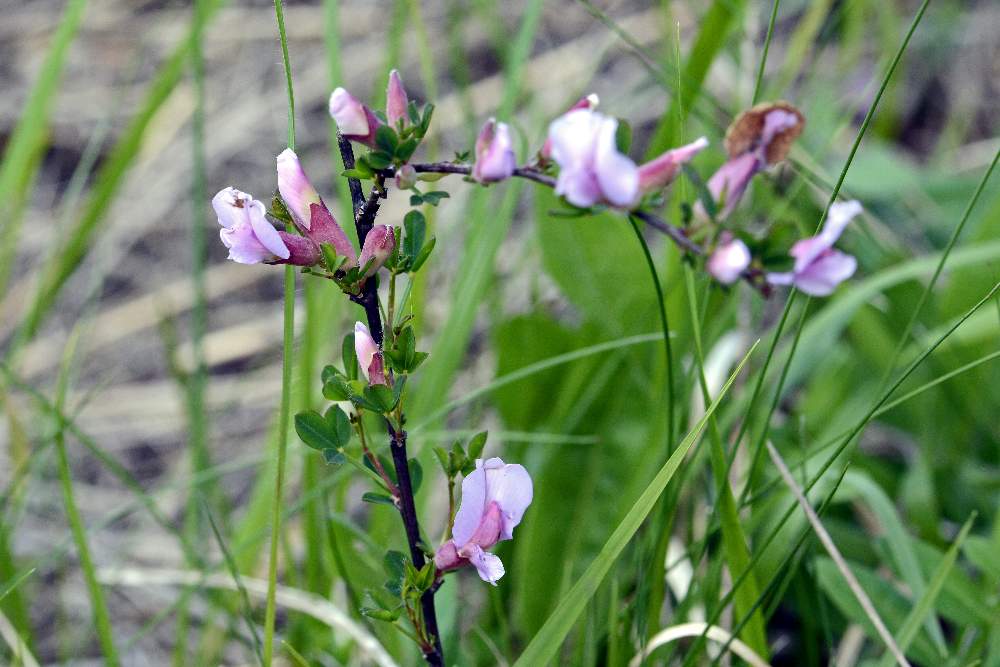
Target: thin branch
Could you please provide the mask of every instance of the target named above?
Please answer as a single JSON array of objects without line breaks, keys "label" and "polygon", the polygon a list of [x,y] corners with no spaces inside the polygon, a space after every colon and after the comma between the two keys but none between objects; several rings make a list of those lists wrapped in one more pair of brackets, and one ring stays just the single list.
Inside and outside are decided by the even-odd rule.
[{"label": "thin branch", "polygon": [[[683,251],[698,256],[704,256],[708,254],[707,250],[687,236],[684,230],[667,222],[652,212],[643,210],[635,210],[627,213],[666,236]],[[410,165],[418,173],[455,174],[469,176],[472,171],[472,165],[449,162],[436,162],[434,163],[418,163]],[[512,176],[530,180],[551,188],[555,187],[556,179],[534,167],[527,166],[516,168]],[[755,269],[747,269],[742,272],[741,277],[752,287],[766,297],[770,295],[770,286],[762,279],[762,272]],[[395,169],[391,167],[377,172],[378,177],[385,179],[395,175]]]},{"label": "thin branch", "polygon": [[[406,449],[406,432],[401,428],[397,431],[386,421],[391,442],[390,446],[398,485],[399,509],[404,526],[413,566],[419,571],[426,563],[420,537],[420,529],[417,517]],[[359,243],[362,247],[366,237],[372,227],[380,205],[380,199],[385,196],[383,176],[380,175],[368,199],[364,201],[359,179],[349,179],[355,215],[355,225]],[[432,645],[423,648],[425,661],[433,667],[444,667],[444,657],[434,602],[435,587],[423,593],[421,600],[425,631],[431,635]],[[365,281],[361,294],[349,296],[351,300],[364,308],[371,336],[380,348],[383,344],[384,332],[379,308],[376,281],[370,279]],[[353,168],[354,158],[352,146],[338,132],[338,142],[345,166]],[[405,421],[400,414],[400,426]]]},{"label": "thin branch", "polygon": [[909,667],[909,663],[880,617],[870,599],[856,578],[814,510],[795,480],[783,459],[771,443],[766,441],[768,452],[780,475],[793,494],[824,547],[833,560],[848,586],[891,653],[900,666]]}]

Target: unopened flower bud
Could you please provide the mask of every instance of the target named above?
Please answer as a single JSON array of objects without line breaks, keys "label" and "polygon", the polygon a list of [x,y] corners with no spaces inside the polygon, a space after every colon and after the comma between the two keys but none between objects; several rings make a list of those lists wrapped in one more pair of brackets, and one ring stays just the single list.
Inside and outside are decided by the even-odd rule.
[{"label": "unopened flower bud", "polygon": [[375,132],[380,123],[369,108],[354,97],[342,87],[338,87],[332,92],[329,103],[329,112],[338,125],[338,129],[345,138],[374,147]]},{"label": "unopened flower bud", "polygon": [[408,109],[408,97],[397,69],[393,69],[390,73],[388,83],[387,92],[386,115],[389,124],[394,130],[409,125]]},{"label": "unopened flower bud", "polygon": [[499,123],[491,118],[483,127],[476,141],[475,154],[475,162],[472,172],[473,178],[481,183],[488,183],[501,181],[508,178],[513,174],[516,167],[516,160],[509,126],[505,123]]},{"label": "unopened flower bud", "polygon": [[381,384],[388,385],[385,375],[382,353],[379,346],[372,337],[367,327],[362,322],[356,322],[354,331],[355,335],[355,351],[362,374],[371,385]]},{"label": "unopened flower bud", "polygon": [[310,205],[315,204],[322,204],[321,198],[308,179],[295,152],[290,149],[285,149],[277,158],[278,190],[296,225],[305,232],[311,228],[311,216]]},{"label": "unopened flower bud", "polygon": [[644,193],[660,189],[672,182],[683,164],[691,160],[695,155],[708,146],[708,141],[704,136],[689,144],[667,151],[653,160],[644,164],[639,167],[639,188]]},{"label": "unopened flower bud", "polygon": [[724,284],[731,284],[736,281],[751,262],[751,254],[745,243],[741,240],[734,238],[727,232],[722,235],[720,242],[710,256],[706,264],[706,268],[715,279]]},{"label": "unopened flower bud", "polygon": [[363,277],[369,277],[375,274],[384,264],[392,253],[395,247],[395,241],[393,229],[386,225],[376,225],[367,233],[358,263],[362,268],[368,266]]},{"label": "unopened flower bud", "polygon": [[412,189],[416,184],[418,179],[418,175],[414,167],[408,164],[406,164],[397,169],[395,176],[396,187],[402,190]]}]

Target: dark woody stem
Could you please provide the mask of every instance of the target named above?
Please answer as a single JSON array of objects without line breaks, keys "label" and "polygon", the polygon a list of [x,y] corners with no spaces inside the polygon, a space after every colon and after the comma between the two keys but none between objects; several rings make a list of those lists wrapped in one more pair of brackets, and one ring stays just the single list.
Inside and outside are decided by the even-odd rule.
[{"label": "dark woody stem", "polygon": [[[406,432],[402,429],[403,419],[399,418],[399,430],[386,421],[391,443],[390,447],[399,490],[399,509],[404,526],[413,566],[419,571],[426,563],[424,552],[421,546],[420,529],[417,517],[406,449]],[[372,227],[380,205],[380,199],[385,196],[381,177],[366,201],[363,195],[360,180],[349,177],[348,182],[354,207],[355,223],[359,244],[363,246],[365,238]],[[426,633],[433,643],[422,648],[426,662],[434,667],[443,667],[444,660],[434,601],[435,587],[421,595],[421,605]],[[365,281],[360,295],[352,295],[350,299],[364,308],[371,336],[380,348],[383,343],[383,329],[378,303],[376,280],[370,279]],[[352,145],[338,133],[338,143],[345,169],[353,169],[355,162]]]},{"label": "dark woody stem", "polygon": [[[642,210],[633,210],[628,213],[666,236],[683,251],[698,256],[708,255],[706,249],[691,239],[681,228],[670,224],[651,212]],[[472,165],[447,162],[419,163],[410,165],[418,173],[428,173],[470,175],[472,171]],[[519,167],[514,170],[513,176],[533,181],[551,188],[555,188],[556,180],[552,177],[533,167]],[[748,268],[741,275],[746,282],[766,296],[769,292],[769,286],[760,280],[761,276],[760,271]],[[392,167],[377,172],[382,179],[394,176],[395,171]]]}]

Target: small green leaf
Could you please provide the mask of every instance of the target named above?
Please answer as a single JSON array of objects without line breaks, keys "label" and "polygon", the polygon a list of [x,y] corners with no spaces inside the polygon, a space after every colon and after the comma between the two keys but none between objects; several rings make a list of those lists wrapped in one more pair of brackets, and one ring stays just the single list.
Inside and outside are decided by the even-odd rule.
[{"label": "small green leaf", "polygon": [[445,474],[450,476],[449,455],[444,449],[439,446],[434,446],[433,451],[439,462]]},{"label": "small green leaf", "polygon": [[390,550],[385,555],[383,559],[383,565],[386,572],[389,576],[401,579],[404,576],[405,566],[408,560],[402,552],[394,550]]},{"label": "small green leaf", "polygon": [[421,116],[415,101],[411,100],[407,106],[407,114],[412,125],[418,126],[421,122]]},{"label": "small green leaf", "polygon": [[355,178],[361,180],[371,180],[374,176],[373,171],[366,165],[364,165],[350,170],[345,170],[341,172],[341,176],[348,178]]},{"label": "small green leaf", "polygon": [[417,257],[413,262],[410,268],[411,273],[419,270],[425,262],[435,247],[436,241],[436,237],[432,237],[422,249]]},{"label": "small green leaf", "polygon": [[424,244],[426,231],[426,220],[424,215],[418,210],[411,210],[405,216],[403,221],[405,232],[402,245],[404,254],[413,260],[415,260]]},{"label": "small green leaf", "polygon": [[397,147],[394,154],[397,161],[404,163],[408,162],[416,150],[420,143],[418,137],[412,137],[400,142]]},{"label": "small green leaf", "polygon": [[437,206],[441,199],[450,198],[449,192],[441,191],[430,191],[432,192],[423,193],[423,201],[433,206]]},{"label": "small green leaf", "polygon": [[332,406],[325,412],[325,419],[331,428],[339,444],[339,448],[346,447],[349,443],[353,434],[353,429],[349,418],[339,406]]},{"label": "small green leaf", "polygon": [[338,401],[351,400],[351,393],[347,385],[343,376],[337,375],[331,377],[328,381],[324,383],[322,391],[324,398],[331,401]]},{"label": "small green leaf", "polygon": [[435,108],[433,104],[429,103],[424,106],[423,112],[419,126],[418,134],[422,137],[425,135],[429,127],[433,114]]},{"label": "small green leaf", "polygon": [[468,454],[469,458],[474,460],[482,457],[482,453],[486,444],[488,435],[488,431],[484,431],[477,434],[471,438],[468,444]]},{"label": "small green leaf", "polygon": [[382,125],[377,128],[375,135],[375,143],[379,150],[391,156],[394,155],[399,144],[399,139],[393,128],[388,125]]},{"label": "small green leaf", "polygon": [[337,271],[344,263],[348,259],[344,256],[339,256],[337,253],[335,248],[329,243],[321,243],[320,247],[327,270],[331,272]]},{"label": "small green leaf", "polygon": [[316,411],[299,412],[294,418],[295,429],[301,440],[308,446],[319,451],[330,449],[337,450],[340,446],[337,435],[328,421]]},{"label": "small green leaf", "polygon": [[275,194],[272,199],[271,208],[267,213],[276,219],[286,223],[292,223],[293,221],[292,217],[285,204],[285,203],[279,194]]},{"label": "small green leaf", "polygon": [[358,368],[356,351],[354,333],[350,332],[344,338],[342,344],[342,356],[346,377],[351,380],[358,380]]},{"label": "small green leaf", "polygon": [[397,610],[393,610],[393,611],[382,609],[367,607],[360,607],[358,611],[364,616],[377,620],[388,622],[395,622],[399,617],[401,613]]},{"label": "small green leaf", "polygon": [[393,389],[385,385],[379,384],[371,385],[364,390],[364,399],[375,407],[376,411],[383,413],[390,412],[395,406],[397,402],[395,399]]},{"label": "small green leaf", "polygon": [[413,193],[410,197],[410,206],[417,206],[423,204],[424,201],[422,196],[418,193]]},{"label": "small green leaf", "polygon": [[333,378],[341,375],[340,371],[335,366],[331,365],[326,365],[323,369],[321,373],[321,379],[324,384],[328,382]]},{"label": "small green leaf", "polygon": [[393,154],[379,150],[375,150],[362,157],[373,170],[378,170],[385,169],[392,164],[392,158]]},{"label": "small green leaf", "polygon": [[362,497],[362,501],[367,503],[394,506],[395,504],[393,500],[390,496],[383,494],[371,492],[365,492]]}]

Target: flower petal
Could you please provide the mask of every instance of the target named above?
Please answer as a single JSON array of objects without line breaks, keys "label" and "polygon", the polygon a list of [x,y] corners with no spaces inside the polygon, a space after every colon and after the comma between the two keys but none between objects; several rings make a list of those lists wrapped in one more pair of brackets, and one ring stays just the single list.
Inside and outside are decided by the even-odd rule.
[{"label": "flower petal", "polygon": [[255,200],[249,209],[248,216],[255,235],[262,245],[276,256],[282,259],[289,259],[290,252],[278,232],[266,218],[263,204]]},{"label": "flower petal", "polygon": [[618,151],[616,140],[618,121],[609,117],[603,120],[597,140],[594,161],[594,169],[604,198],[608,203],[621,208],[629,208],[636,204],[639,188],[639,174],[637,165],[627,156]]},{"label": "flower petal", "polygon": [[474,471],[465,477],[462,482],[462,495],[460,505],[455,517],[452,533],[453,540],[457,547],[461,548],[468,543],[475,533],[481,522],[486,509],[486,498],[487,490],[486,471],[478,467]]},{"label": "flower petal", "polygon": [[832,293],[839,284],[853,275],[857,267],[856,259],[852,256],[836,250],[829,250],[821,257],[812,263],[803,271],[796,274],[794,283],[796,287],[807,294],[814,296],[826,296]]},{"label": "flower petal", "polygon": [[485,581],[495,586],[498,580],[504,576],[505,570],[500,558],[494,554],[484,551],[476,545],[469,556],[469,560],[477,570],[480,577]]},{"label": "flower petal", "polygon": [[521,521],[524,513],[533,500],[533,485],[530,475],[524,467],[518,464],[504,464],[500,458],[492,458],[484,462],[478,460],[476,465],[486,472],[486,503],[496,502],[500,509],[501,521],[500,540],[512,539],[513,530]]}]

